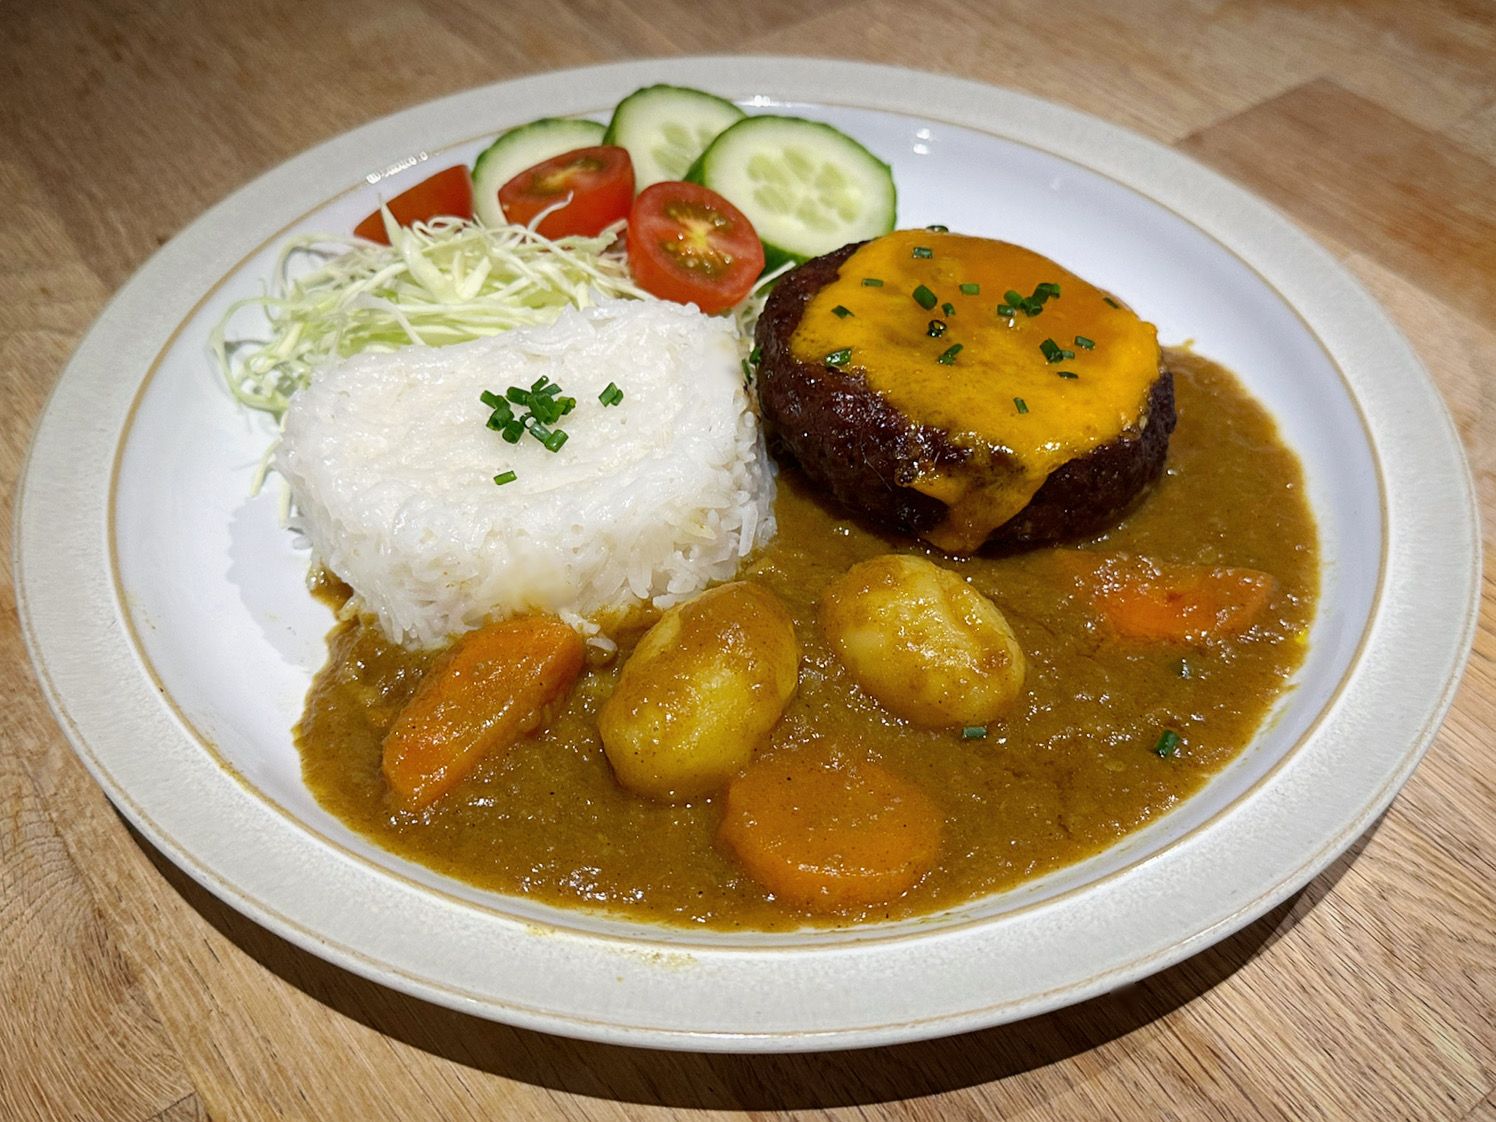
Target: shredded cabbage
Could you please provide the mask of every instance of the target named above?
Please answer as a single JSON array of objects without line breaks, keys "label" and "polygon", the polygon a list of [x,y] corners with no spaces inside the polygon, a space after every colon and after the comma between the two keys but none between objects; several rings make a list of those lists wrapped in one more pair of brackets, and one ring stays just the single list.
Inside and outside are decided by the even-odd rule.
[{"label": "shredded cabbage", "polygon": [[[386,215],[390,246],[327,235],[304,235],[289,240],[279,256],[270,293],[234,302],[211,333],[209,345],[234,396],[245,405],[281,416],[295,391],[304,387],[324,363],[364,351],[389,351],[412,344],[443,345],[495,334],[515,327],[550,322],[567,306],[587,307],[600,297],[650,297],[632,282],[616,225],[593,237],[546,238],[524,226],[491,227],[448,217],[400,228]],[[227,341],[231,319],[250,307],[260,308],[268,322],[268,337]]]}]

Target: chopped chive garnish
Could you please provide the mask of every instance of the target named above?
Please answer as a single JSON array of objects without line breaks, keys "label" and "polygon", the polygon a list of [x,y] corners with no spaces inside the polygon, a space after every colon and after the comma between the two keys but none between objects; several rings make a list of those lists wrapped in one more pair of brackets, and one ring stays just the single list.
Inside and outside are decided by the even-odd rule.
[{"label": "chopped chive garnish", "polygon": [[1057,372],[1057,376],[1063,379],[1072,380],[1077,380],[1079,376],[1075,373],[1067,370],[1062,370]]},{"label": "chopped chive garnish", "polygon": [[1162,758],[1169,758],[1177,755],[1178,749],[1181,742],[1181,737],[1175,731],[1166,729],[1161,734],[1153,749],[1154,753]]},{"label": "chopped chive garnish", "polygon": [[912,252],[912,257],[920,259],[929,259],[933,257],[933,252],[929,247],[921,246],[914,246]]},{"label": "chopped chive garnish", "polygon": [[502,438],[507,442],[513,444],[519,443],[524,431],[524,423],[517,418],[508,422],[504,427],[501,433]]},{"label": "chopped chive garnish", "polygon": [[1104,302],[1114,308],[1120,308],[1120,306],[1111,296],[1103,296]]},{"label": "chopped chive garnish", "polygon": [[1022,309],[1025,315],[1031,318],[1040,315],[1043,310],[1043,305],[1042,301],[1029,300],[1022,305]]},{"label": "chopped chive garnish", "polygon": [[982,739],[986,738],[988,730],[986,726],[977,725],[975,726],[966,726],[962,728],[961,735],[963,740]]},{"label": "chopped chive garnish", "polygon": [[963,345],[959,343],[954,343],[937,357],[936,361],[941,364],[948,365],[954,364],[956,357],[963,350]]},{"label": "chopped chive garnish", "polygon": [[1015,290],[1007,290],[1004,294],[1004,300],[1006,304],[1015,307],[1022,307],[1028,302],[1020,293]]},{"label": "chopped chive garnish", "polygon": [[611,381],[606,388],[600,393],[598,399],[604,407],[616,405],[624,399],[624,392]]},{"label": "chopped chive garnish", "polygon": [[948,302],[941,305],[942,312],[948,317],[955,315],[956,309],[954,305]]},{"label": "chopped chive garnish", "polygon": [[923,308],[927,311],[933,309],[938,301],[937,295],[922,283],[912,291],[913,299]]},{"label": "chopped chive garnish", "polygon": [[1058,298],[1061,294],[1061,290],[1058,284],[1051,282],[1042,282],[1036,286],[1035,293],[1036,298],[1040,296]]},{"label": "chopped chive garnish", "polygon": [[1007,304],[997,305],[996,315],[1007,318],[1012,318],[1015,314],[1015,308]]},{"label": "chopped chive garnish", "polygon": [[494,431],[502,431],[505,426],[512,418],[512,411],[505,413],[499,410],[494,410],[490,415],[486,423],[487,428]]},{"label": "chopped chive garnish", "polygon": [[761,358],[761,347],[756,346],[750,351],[747,362],[755,366],[759,365]]},{"label": "chopped chive garnish", "polygon": [[505,397],[510,401],[514,403],[528,406],[530,401],[530,392],[520,387],[512,386],[507,389]]},{"label": "chopped chive garnish", "polygon": [[1027,405],[1023,398],[1016,396],[1012,399],[1016,410],[1020,414],[1027,414],[1029,410]]},{"label": "chopped chive garnish", "polygon": [[980,284],[972,282],[964,282],[959,285],[959,288],[962,293],[968,295],[980,295]]},{"label": "chopped chive garnish", "polygon": [[885,284],[882,279],[870,277],[866,277],[861,280],[862,286],[871,287],[881,287]]},{"label": "chopped chive garnish", "polygon": [[837,367],[843,366],[849,362],[851,357],[851,348],[844,348],[828,353],[824,358],[825,363],[832,366]]},{"label": "chopped chive garnish", "polygon": [[546,387],[550,380],[547,376],[542,376],[533,383],[530,388],[532,392],[537,392],[541,391]]},{"label": "chopped chive garnish", "polygon": [[1084,336],[1076,335],[1074,341],[1076,346],[1089,350],[1094,348],[1095,344],[1093,340]]},{"label": "chopped chive garnish", "polygon": [[565,416],[575,409],[577,403],[575,398],[569,396],[558,399],[558,403],[561,407],[561,415]]},{"label": "chopped chive garnish", "polygon": [[564,445],[569,438],[568,434],[565,431],[557,430],[550,433],[542,442],[549,452],[555,453]]},{"label": "chopped chive garnish", "polygon": [[543,443],[553,434],[547,425],[532,414],[532,417],[526,419],[527,422],[526,426],[534,437]]},{"label": "chopped chive garnish", "polygon": [[845,318],[853,315],[851,310],[842,305],[838,305],[832,309],[833,314],[840,318]]},{"label": "chopped chive garnish", "polygon": [[1044,355],[1047,362],[1054,363],[1075,358],[1075,352],[1060,347],[1051,338],[1047,338],[1039,344],[1039,348]]},{"label": "chopped chive garnish", "polygon": [[926,227],[927,230],[934,232],[949,233],[949,228],[942,224],[931,224]]},{"label": "chopped chive garnish", "polygon": [[512,470],[507,470],[494,476],[492,481],[496,484],[501,486],[516,480],[517,476],[516,472]]},{"label": "chopped chive garnish", "polygon": [[480,401],[487,406],[491,408],[497,408],[504,399],[498,395],[490,391],[485,390],[480,395]]},{"label": "chopped chive garnish", "polygon": [[936,338],[943,336],[947,329],[947,325],[944,321],[937,319],[931,319],[927,326],[927,334],[929,337]]}]

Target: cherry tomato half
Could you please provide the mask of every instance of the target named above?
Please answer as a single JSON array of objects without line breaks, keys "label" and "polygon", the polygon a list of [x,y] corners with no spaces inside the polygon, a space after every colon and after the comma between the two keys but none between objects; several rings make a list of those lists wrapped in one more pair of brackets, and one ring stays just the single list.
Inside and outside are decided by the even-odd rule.
[{"label": "cherry tomato half", "polygon": [[682,182],[661,182],[646,188],[633,202],[628,221],[628,258],[636,283],[655,296],[683,303],[692,302],[709,315],[726,309],[746,297],[766,260],[760,240],[748,219],[724,198],[704,186]]},{"label": "cherry tomato half", "polygon": [[598,146],[574,150],[542,162],[520,173],[501,187],[498,196],[505,216],[510,222],[526,226],[538,213],[571,196],[571,201],[543,218],[536,230],[550,239],[573,235],[592,236],[627,215],[633,195],[634,173],[627,150],[617,146]]},{"label": "cherry tomato half", "polygon": [[[437,173],[398,195],[387,204],[398,224],[404,226],[442,216],[450,216],[469,220],[473,218],[473,188],[468,167],[460,165]],[[376,210],[357,225],[353,231],[356,236],[382,244],[389,244],[380,210]]]}]

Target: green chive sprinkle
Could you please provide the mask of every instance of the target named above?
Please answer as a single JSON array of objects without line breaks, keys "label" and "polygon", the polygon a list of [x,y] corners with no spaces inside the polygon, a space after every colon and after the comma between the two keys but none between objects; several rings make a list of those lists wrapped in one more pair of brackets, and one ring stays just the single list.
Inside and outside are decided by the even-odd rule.
[{"label": "green chive sprinkle", "polygon": [[1058,298],[1061,294],[1061,290],[1058,284],[1051,282],[1042,282],[1036,286],[1035,293],[1036,298],[1042,294],[1045,297],[1051,297]]},{"label": "green chive sprinkle", "polygon": [[852,354],[851,348],[844,348],[828,353],[824,358],[825,363],[832,366],[837,367],[843,366],[849,362]]},{"label": "green chive sprinkle", "polygon": [[866,277],[861,280],[862,286],[871,287],[881,287],[885,284],[882,279],[870,277]]},{"label": "green chive sprinkle", "polygon": [[540,392],[546,387],[550,380],[547,376],[542,376],[534,382],[530,388],[532,392]]},{"label": "green chive sprinkle", "polygon": [[1013,401],[1016,409],[1019,414],[1027,414],[1029,410],[1027,405],[1023,398],[1014,396]]},{"label": "green chive sprinkle", "polygon": [[927,225],[926,229],[932,232],[948,233],[949,229],[947,226],[940,224]]},{"label": "green chive sprinkle", "polygon": [[761,347],[755,346],[750,352],[748,358],[748,362],[755,366],[759,365],[761,361]]},{"label": "green chive sprinkle", "polygon": [[480,401],[485,405],[491,408],[497,408],[504,399],[498,395],[490,391],[484,390],[480,396]]},{"label": "green chive sprinkle", "polygon": [[934,308],[938,300],[934,292],[922,284],[912,291],[913,299],[923,308],[928,311]]},{"label": "green chive sprinkle", "polygon": [[1047,338],[1039,344],[1039,348],[1044,355],[1047,362],[1054,363],[1075,358],[1075,352],[1061,348],[1051,338]]},{"label": "green chive sprinkle", "polygon": [[964,282],[959,285],[959,288],[962,293],[968,295],[980,295],[980,284],[972,282]]},{"label": "green chive sprinkle", "polygon": [[1015,290],[1007,290],[1004,294],[1004,300],[1006,304],[1015,307],[1022,307],[1028,302],[1020,293]]},{"label": "green chive sprinkle", "polygon": [[920,259],[929,259],[933,257],[933,252],[929,247],[921,246],[914,246],[912,252],[912,257]]},{"label": "green chive sprinkle", "polygon": [[838,305],[832,309],[833,314],[840,318],[845,318],[853,315],[851,310],[842,305]]},{"label": "green chive sprinkle", "polygon": [[1025,315],[1031,318],[1036,317],[1042,313],[1043,309],[1043,302],[1031,299],[1021,306]]},{"label": "green chive sprinkle", "polygon": [[542,441],[547,450],[553,453],[557,452],[566,442],[570,438],[565,431],[559,430],[554,431]]},{"label": "green chive sprinkle", "polygon": [[1094,348],[1095,344],[1093,340],[1083,336],[1075,335],[1074,340],[1076,346],[1089,350]]},{"label": "green chive sprinkle", "polygon": [[502,414],[499,410],[495,410],[490,415],[486,423],[487,428],[494,431],[501,431],[512,417],[512,412],[508,415]]},{"label": "green chive sprinkle", "polygon": [[943,336],[947,329],[947,325],[944,321],[937,319],[931,319],[927,326],[927,334],[929,337],[936,338]]},{"label": "green chive sprinkle", "polygon": [[1103,296],[1104,302],[1114,308],[1120,308],[1120,305],[1114,299],[1109,296]]},{"label": "green chive sprinkle", "polygon": [[530,392],[520,387],[512,386],[507,389],[505,397],[510,401],[514,403],[528,406],[530,402]]},{"label": "green chive sprinkle", "polygon": [[942,304],[942,311],[947,317],[955,315],[956,309],[954,305],[948,302]]},{"label": "green chive sprinkle", "polygon": [[1153,749],[1154,753],[1163,759],[1177,756],[1181,738],[1175,731],[1166,729],[1160,736]]},{"label": "green chive sprinkle", "polygon": [[624,399],[624,392],[611,381],[606,388],[600,393],[598,399],[604,407],[616,405]]},{"label": "green chive sprinkle", "polygon": [[1066,370],[1057,371],[1057,376],[1063,379],[1072,380],[1077,380],[1079,376],[1074,372]]},{"label": "green chive sprinkle", "polygon": [[517,479],[516,471],[508,470],[493,476],[493,482],[497,485],[501,486],[512,482]]},{"label": "green chive sprinkle", "polygon": [[561,407],[561,415],[565,416],[574,410],[577,403],[575,398],[567,396],[559,399],[558,403]]},{"label": "green chive sprinkle", "polygon": [[1006,304],[1001,304],[996,309],[996,314],[1001,317],[1012,318],[1015,314],[1015,308]]},{"label": "green chive sprinkle", "polygon": [[508,422],[504,427],[501,433],[502,439],[511,444],[517,444],[523,435],[524,425],[522,421],[517,418]]},{"label": "green chive sprinkle", "polygon": [[988,731],[986,726],[976,725],[978,726],[967,726],[963,727],[961,734],[963,740],[985,739]]},{"label": "green chive sprinkle", "polygon": [[936,361],[941,364],[948,365],[954,364],[956,357],[963,349],[963,345],[959,343],[954,343],[937,357]]}]

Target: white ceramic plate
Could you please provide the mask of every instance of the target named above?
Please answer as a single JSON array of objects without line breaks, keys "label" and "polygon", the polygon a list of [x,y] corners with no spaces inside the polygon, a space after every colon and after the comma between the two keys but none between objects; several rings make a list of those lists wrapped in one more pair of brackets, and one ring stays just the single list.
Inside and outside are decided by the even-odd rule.
[{"label": "white ceramic plate", "polygon": [[[962,80],[844,62],[719,58],[627,63],[535,77],[458,95],[383,119],[301,155],[215,206],[153,257],[115,298],[71,359],[40,424],[17,508],[16,580],[24,630],[45,691],[77,752],[119,808],[152,842],[214,893],[286,938],[353,971],[441,1004],[520,1025],[613,1042],[696,1049],[785,1050],[870,1045],[965,1030],[1055,1009],[1165,967],[1245,925],[1309,880],[1368,826],[1411,772],[1448,705],[1471,640],[1477,602],[1478,542],[1470,476],[1446,411],[1415,357],[1372,300],[1327,255],[1260,201],[1174,152],[1071,110]],[[674,931],[598,919],[470,889],[378,850],[321,810],[302,786],[290,734],[331,619],[303,588],[306,559],[278,526],[274,495],[247,498],[247,481],[271,429],[234,405],[208,363],[206,333],[231,299],[260,290],[281,237],[299,229],[346,230],[374,205],[380,172],[391,191],[473,153],[499,128],[543,115],[604,114],[626,93],[657,80],[712,89],[754,108],[781,107],[836,123],[894,165],[903,226],[933,223],[1026,243],[1124,296],[1162,331],[1233,367],[1270,409],[1304,462],[1326,559],[1322,602],[1298,683],[1244,755],[1186,805],[1103,855],[1018,890],[929,918],[851,931],[764,935]]]}]

